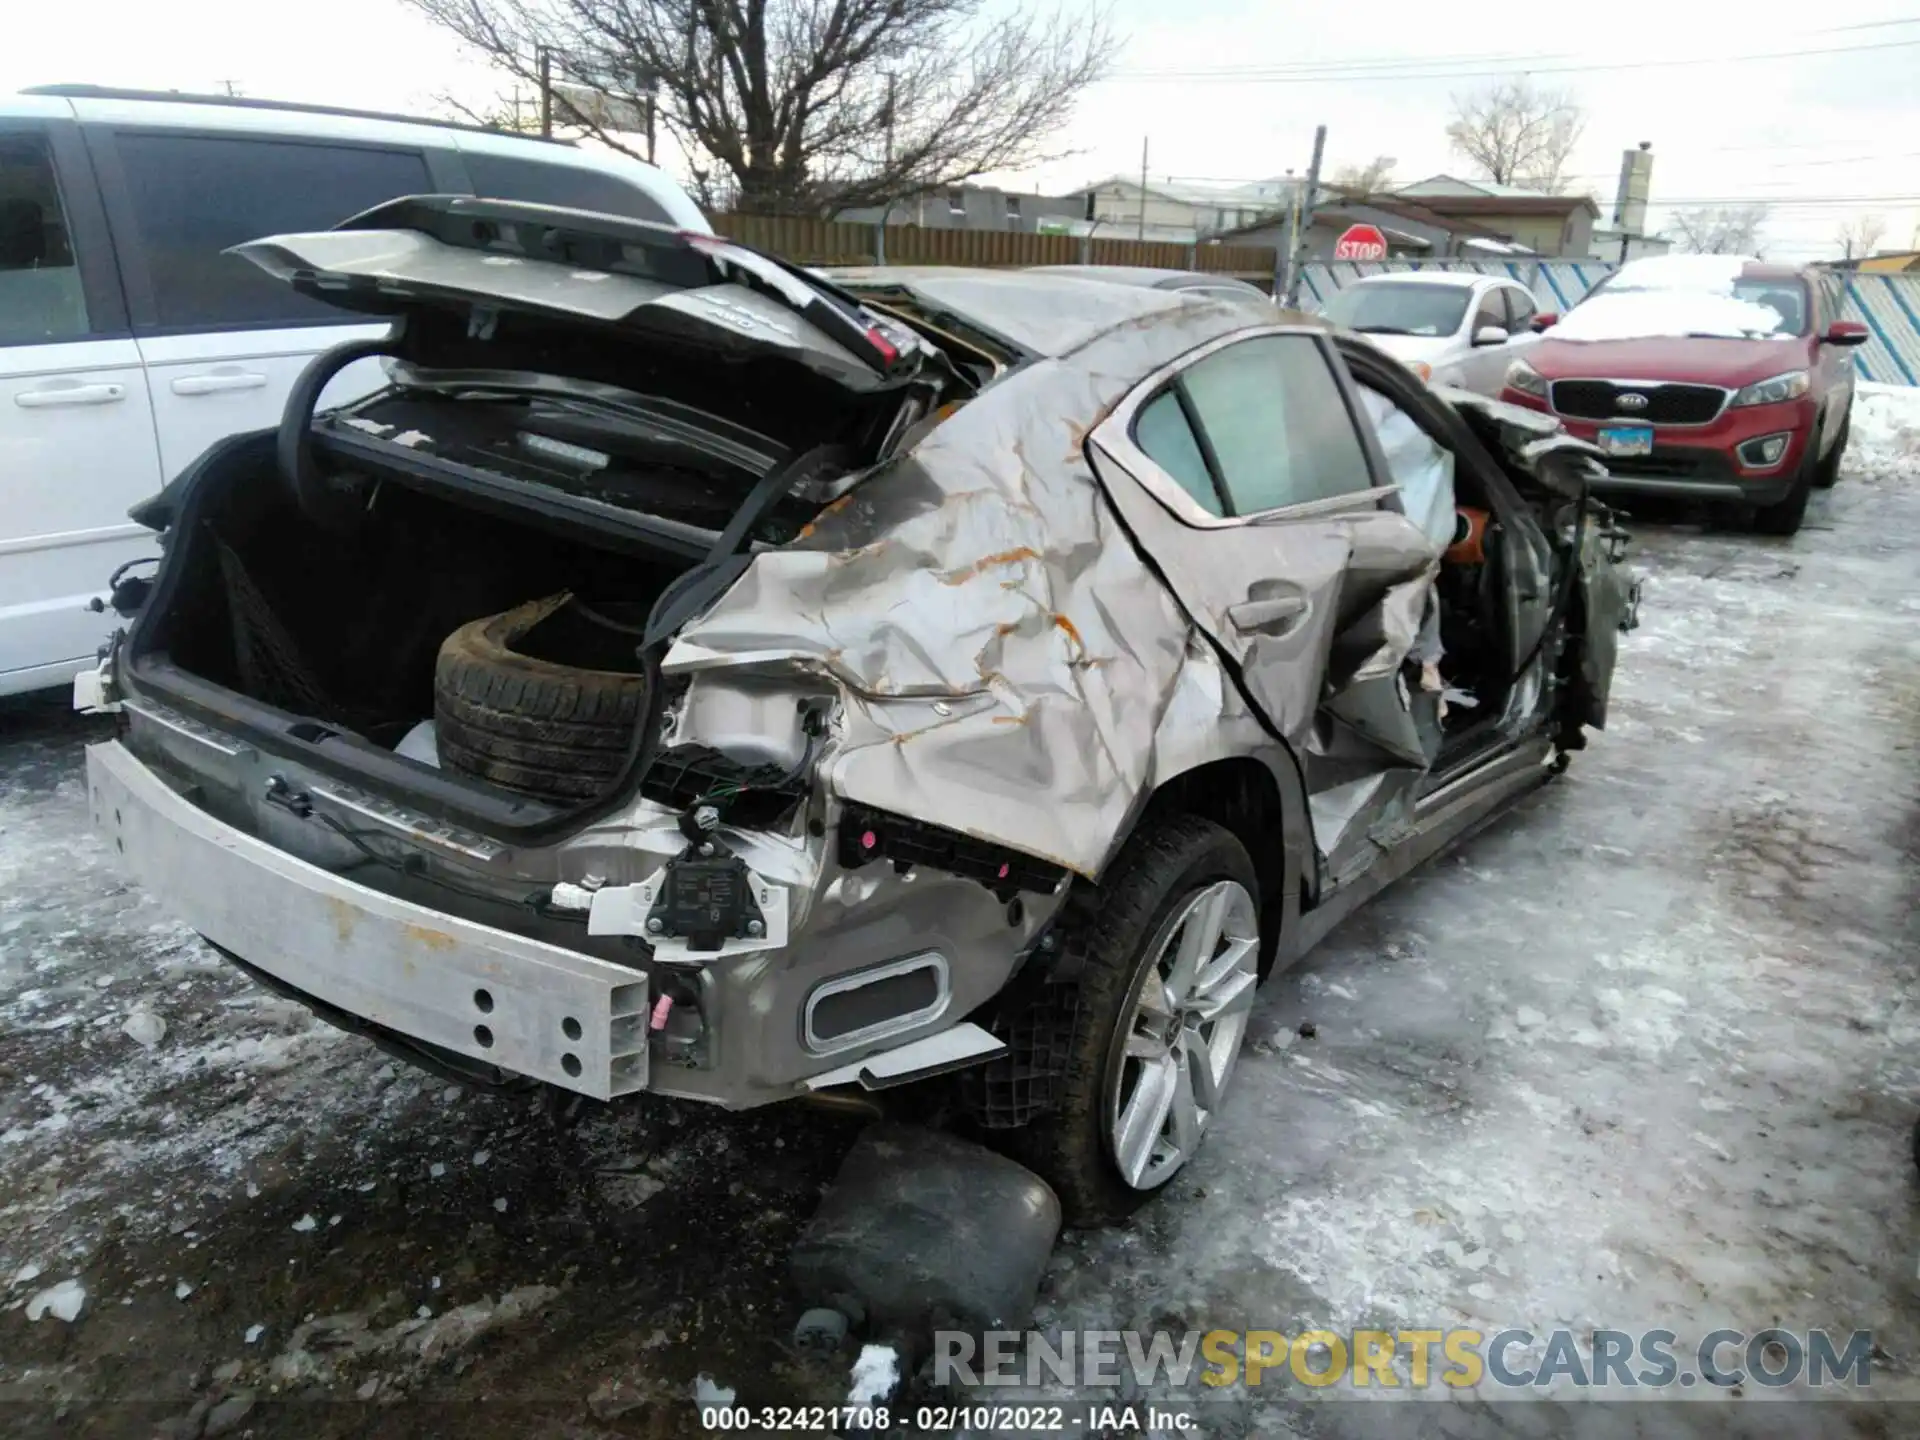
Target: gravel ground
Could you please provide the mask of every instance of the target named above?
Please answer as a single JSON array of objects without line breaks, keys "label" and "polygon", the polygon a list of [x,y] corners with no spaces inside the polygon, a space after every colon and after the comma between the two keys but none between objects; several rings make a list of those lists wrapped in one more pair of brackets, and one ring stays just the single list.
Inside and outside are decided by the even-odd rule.
[{"label": "gravel ground", "polygon": [[[1716,1327],[1875,1329],[1875,1391],[1920,1399],[1915,1190],[1908,1134],[1920,1092],[1912,949],[1920,838],[1913,759],[1920,737],[1920,407],[1864,397],[1847,474],[1791,542],[1703,529],[1681,513],[1642,516],[1634,555],[1648,578],[1642,628],[1624,644],[1610,728],[1561,780],[1358,915],[1264,995],[1230,1104],[1196,1165],[1127,1228],[1062,1243],[1043,1288],[1042,1324],[1066,1328],[1665,1327],[1693,1339]],[[340,1435],[382,1433],[669,1435],[689,1432],[703,1375],[751,1404],[840,1399],[845,1377],[791,1355],[784,1255],[856,1128],[811,1111],[730,1117],[651,1100],[557,1128],[536,1108],[442,1086],[241,981],[122,874],[85,826],[81,747],[104,732],[54,697],[0,704],[0,1426],[15,1433]],[[1323,1433],[1331,1408],[1246,1391],[1201,1409],[1208,1435]]]}]

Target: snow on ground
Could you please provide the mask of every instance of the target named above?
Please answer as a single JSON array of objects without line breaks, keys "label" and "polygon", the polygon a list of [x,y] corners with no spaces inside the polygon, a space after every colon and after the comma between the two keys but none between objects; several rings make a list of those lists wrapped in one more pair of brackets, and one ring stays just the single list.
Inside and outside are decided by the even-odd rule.
[{"label": "snow on ground", "polygon": [[[1920,1015],[1912,969],[1920,728],[1920,393],[1861,386],[1846,474],[1790,542],[1697,528],[1680,512],[1638,518],[1635,557],[1648,576],[1643,628],[1624,639],[1610,726],[1561,781],[1374,903],[1263,994],[1232,1099],[1196,1165],[1128,1227],[1063,1243],[1043,1287],[1043,1322],[1053,1327],[1568,1326],[1875,1328],[1877,1391],[1910,1396],[1920,1347],[1913,1279],[1917,1216],[1906,1132],[1920,1099]],[[849,1122],[773,1111],[738,1118],[646,1101],[557,1132],[525,1100],[449,1089],[245,983],[126,880],[86,825],[79,747],[102,726],[68,716],[58,700],[0,703],[0,1399],[75,1403],[100,1433],[192,1433],[213,1420],[272,1434],[273,1394],[376,1402],[491,1397],[461,1422],[475,1436],[691,1432],[694,1395],[735,1391],[741,1404],[842,1403],[857,1349],[812,1368],[789,1353],[784,1253],[856,1128]],[[1309,1406],[1294,1391],[1213,1398],[1201,1411],[1208,1436],[1346,1433],[1348,1407]],[[281,1415],[286,1434],[359,1434],[360,1408],[346,1403]]]},{"label": "snow on ground", "polygon": [[1849,464],[1855,473],[1867,478],[1897,478],[1907,482],[1920,481],[1920,388],[1861,381],[1857,383],[1850,425]]}]

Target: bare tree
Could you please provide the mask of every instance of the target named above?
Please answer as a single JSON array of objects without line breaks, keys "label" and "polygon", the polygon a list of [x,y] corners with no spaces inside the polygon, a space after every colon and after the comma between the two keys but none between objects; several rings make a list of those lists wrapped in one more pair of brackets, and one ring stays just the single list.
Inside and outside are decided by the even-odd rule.
[{"label": "bare tree", "polygon": [[1875,253],[1885,233],[1886,226],[1884,217],[1876,214],[1861,214],[1842,224],[1836,232],[1836,242],[1842,249],[1844,259],[1866,258]]},{"label": "bare tree", "polygon": [[1757,253],[1762,243],[1762,231],[1770,213],[1769,207],[1763,204],[1752,204],[1744,206],[1700,208],[1675,212],[1671,223],[1678,236],[1678,248],[1686,253],[1739,255]]},{"label": "bare tree", "polygon": [[1564,182],[1567,163],[1585,128],[1585,115],[1569,91],[1535,89],[1524,76],[1494,81],[1470,94],[1453,96],[1453,117],[1445,130],[1453,147],[1496,182],[1558,193]]},{"label": "bare tree", "polygon": [[[1039,13],[975,0],[408,0],[411,4],[521,83],[540,86],[542,54],[553,79],[585,86],[640,109],[653,91],[660,124],[686,155],[698,200],[750,210],[823,213],[900,198],[1061,156],[1050,146],[1082,91],[1105,72],[1116,47],[1101,11]],[[556,90],[551,101],[556,120],[632,155],[632,139],[610,131]]]},{"label": "bare tree", "polygon": [[493,97],[483,104],[469,105],[451,94],[441,93],[433,97],[439,114],[452,121],[509,133],[538,134],[541,126],[537,99],[531,101],[517,88],[511,95]]},{"label": "bare tree", "polygon": [[1347,164],[1342,166],[1335,172],[1331,183],[1360,196],[1368,196],[1385,192],[1397,163],[1395,156],[1377,155],[1364,165]]}]

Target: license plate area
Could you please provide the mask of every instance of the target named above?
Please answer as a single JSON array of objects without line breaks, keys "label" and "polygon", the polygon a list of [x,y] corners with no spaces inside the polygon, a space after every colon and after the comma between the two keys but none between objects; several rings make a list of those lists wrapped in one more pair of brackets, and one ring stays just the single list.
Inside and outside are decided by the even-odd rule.
[{"label": "license plate area", "polygon": [[1606,455],[1619,457],[1646,456],[1652,454],[1654,434],[1652,426],[1616,426],[1601,428],[1597,435],[1597,447]]}]

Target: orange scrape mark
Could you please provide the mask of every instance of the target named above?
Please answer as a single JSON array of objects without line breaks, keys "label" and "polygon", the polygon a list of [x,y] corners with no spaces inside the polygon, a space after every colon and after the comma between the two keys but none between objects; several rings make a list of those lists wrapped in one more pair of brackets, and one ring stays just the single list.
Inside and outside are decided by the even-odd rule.
[{"label": "orange scrape mark", "polygon": [[1086,649],[1083,638],[1070,620],[1064,614],[1054,614],[1053,623],[1070,637],[1078,648]]},{"label": "orange scrape mark", "polygon": [[403,933],[413,940],[426,948],[437,951],[450,951],[455,948],[456,942],[454,938],[446,933],[416,924],[409,923],[403,926]]},{"label": "orange scrape mark", "polygon": [[987,569],[1017,564],[1041,558],[1038,552],[1029,547],[1020,547],[1015,549],[986,556],[962,570],[947,572],[940,577],[943,583],[950,585],[959,585]]}]

